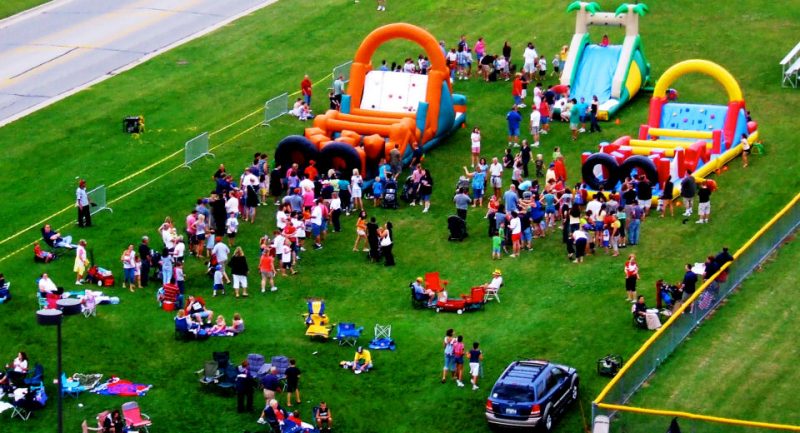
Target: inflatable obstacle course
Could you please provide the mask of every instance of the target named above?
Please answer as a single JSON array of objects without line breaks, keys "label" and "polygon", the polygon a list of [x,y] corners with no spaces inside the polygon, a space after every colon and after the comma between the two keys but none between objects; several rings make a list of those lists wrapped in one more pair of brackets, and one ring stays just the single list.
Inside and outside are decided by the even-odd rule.
[{"label": "inflatable obstacle course", "polygon": [[[584,181],[593,189],[614,190],[619,182],[634,171],[645,174],[654,185],[663,188],[666,181],[672,176],[673,181],[683,178],[687,171],[697,178],[704,178],[726,164],[742,151],[741,137],[746,135],[748,143],[753,144],[759,136],[756,122],[748,121],[744,98],[740,88],[734,77],[718,64],[704,60],[687,60],[672,66],[659,78],[650,103],[648,123],[640,127],[637,138],[623,136],[610,143],[600,143],[598,154],[586,152],[582,155],[582,173]],[[678,92],[669,88],[678,78],[691,73],[700,73],[712,77],[722,85],[728,94],[728,105],[686,103],[676,102]]]},{"label": "inflatable obstacle course", "polygon": [[[276,164],[286,168],[293,163],[304,164],[313,159],[321,170],[336,169],[346,173],[357,167],[368,181],[376,176],[378,163],[382,157],[389,158],[390,151],[397,146],[406,164],[412,157],[413,147],[420,146],[426,151],[435,146],[466,122],[466,97],[452,93],[449,70],[438,42],[428,31],[410,24],[396,23],[378,28],[368,35],[357,50],[351,67],[349,88],[343,96],[340,111],[330,110],[314,119],[313,127],[306,129],[304,135],[287,137],[279,144],[275,154]],[[371,61],[373,54],[381,44],[394,39],[405,39],[416,43],[424,49],[432,64],[426,75],[374,70]]]},{"label": "inflatable obstacle course", "polygon": [[[639,32],[639,17],[644,16],[649,9],[643,4],[622,4],[615,13],[600,12],[598,4],[576,1],[568,6],[567,12],[577,11],[575,33],[572,38],[561,78],[561,85],[571,85],[570,97],[579,99],[583,97],[587,103],[591,102],[593,96],[597,96],[599,102],[598,119],[607,120],[612,116],[642,88],[650,80],[650,66],[645,57]],[[622,45],[611,45],[603,46],[591,43],[589,28],[593,26],[620,26],[625,28],[625,35]]]}]

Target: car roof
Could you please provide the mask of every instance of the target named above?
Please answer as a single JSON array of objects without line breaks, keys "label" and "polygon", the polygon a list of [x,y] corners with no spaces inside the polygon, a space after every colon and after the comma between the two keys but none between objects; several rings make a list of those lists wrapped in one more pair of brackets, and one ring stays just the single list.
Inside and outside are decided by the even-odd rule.
[{"label": "car roof", "polygon": [[502,383],[504,385],[527,387],[539,376],[546,366],[550,364],[549,362],[540,360],[525,360],[521,361],[515,361],[508,367],[498,382]]}]

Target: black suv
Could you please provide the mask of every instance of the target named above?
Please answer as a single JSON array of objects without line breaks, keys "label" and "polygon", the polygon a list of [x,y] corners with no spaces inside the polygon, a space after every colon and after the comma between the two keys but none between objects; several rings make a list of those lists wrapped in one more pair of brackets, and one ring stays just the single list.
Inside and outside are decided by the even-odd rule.
[{"label": "black suv", "polygon": [[570,404],[578,399],[579,387],[579,378],[575,368],[540,360],[524,360],[511,363],[496,382],[487,401],[485,415],[490,426],[537,428],[547,432],[551,431],[556,417],[563,413]]}]

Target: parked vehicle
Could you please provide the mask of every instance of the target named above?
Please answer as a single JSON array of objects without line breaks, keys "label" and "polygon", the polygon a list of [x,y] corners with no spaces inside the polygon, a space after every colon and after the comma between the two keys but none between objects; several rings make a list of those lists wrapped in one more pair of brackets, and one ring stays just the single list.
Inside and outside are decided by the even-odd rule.
[{"label": "parked vehicle", "polygon": [[541,360],[523,360],[511,363],[504,371],[496,382],[487,401],[485,413],[489,426],[517,427],[531,429],[535,428],[547,432],[551,431],[558,417],[579,397],[579,376],[574,368]]}]

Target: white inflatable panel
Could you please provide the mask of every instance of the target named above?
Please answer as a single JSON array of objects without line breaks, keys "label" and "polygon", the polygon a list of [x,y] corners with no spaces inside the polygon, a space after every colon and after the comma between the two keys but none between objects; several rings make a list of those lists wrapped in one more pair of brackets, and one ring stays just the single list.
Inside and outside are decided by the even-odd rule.
[{"label": "white inflatable panel", "polygon": [[389,112],[405,112],[404,107],[407,106],[407,99],[410,79],[413,74],[398,72],[386,72],[383,78],[381,101],[381,110]]},{"label": "white inflatable panel", "polygon": [[397,72],[370,71],[365,78],[364,92],[361,102],[360,109],[392,112],[401,112],[405,113],[417,111],[418,103],[425,100],[428,76],[424,75]]},{"label": "white inflatable panel", "polygon": [[364,89],[360,107],[361,109],[376,110],[380,110],[382,89],[384,79],[383,75],[387,72],[379,71],[369,71],[365,78]]}]

